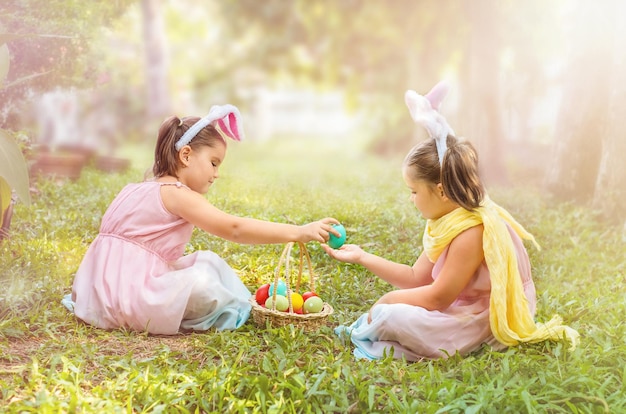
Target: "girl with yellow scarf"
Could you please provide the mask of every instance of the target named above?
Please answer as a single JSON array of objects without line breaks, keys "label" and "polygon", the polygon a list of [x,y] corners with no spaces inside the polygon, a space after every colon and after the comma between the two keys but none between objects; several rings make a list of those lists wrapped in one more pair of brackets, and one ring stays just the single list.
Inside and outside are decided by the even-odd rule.
[{"label": "girl with yellow scarf", "polygon": [[[344,245],[340,249],[324,248],[331,257],[344,262],[360,264],[398,289],[384,294],[369,310],[350,326],[341,326],[336,329],[337,334],[347,333],[356,347],[354,353],[359,358],[376,359],[388,354],[409,360],[445,358],[456,353],[465,355],[487,344],[499,349],[523,343],[567,339],[575,348],[579,335],[574,329],[563,325],[560,316],[555,316],[547,323],[535,323],[536,296],[529,259],[522,238],[536,243],[533,237],[505,210],[489,199],[479,178],[477,154],[473,146],[454,137],[451,129],[437,111],[442,98],[439,84],[425,97],[407,91],[406,99],[413,119],[425,126],[432,137],[413,148],[406,157],[402,169],[403,178],[411,193],[411,201],[427,221],[423,239],[424,250],[413,266],[393,262],[366,252],[356,245]],[[426,119],[433,120],[433,116],[423,114],[429,109],[437,119],[428,125]]]}]

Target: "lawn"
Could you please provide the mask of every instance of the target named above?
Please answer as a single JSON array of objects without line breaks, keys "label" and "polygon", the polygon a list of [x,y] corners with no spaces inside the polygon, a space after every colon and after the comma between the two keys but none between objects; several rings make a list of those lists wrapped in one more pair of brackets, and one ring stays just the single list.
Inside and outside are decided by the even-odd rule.
[{"label": "lawn", "polygon": [[[626,412],[625,243],[619,230],[598,222],[590,211],[571,205],[554,203],[541,192],[523,186],[489,190],[492,198],[508,209],[534,235],[543,248],[539,251],[528,244],[538,295],[538,321],[548,320],[556,312],[582,335],[578,349],[569,352],[567,342],[550,342],[514,347],[499,353],[485,348],[465,358],[454,355],[448,359],[410,363],[389,358],[373,362],[354,359],[350,342],[333,334],[334,326],[351,323],[390,287],[360,267],[332,261],[315,242],[309,244],[320,295],[335,308],[326,325],[311,334],[295,327],[273,328],[255,326],[251,320],[237,331],[155,336],[121,330],[103,331],[81,324],[59,303],[62,296],[70,291],[73,275],[99,226],[100,219],[110,201],[126,182],[142,180],[152,150],[145,150],[128,172],[108,176],[88,167],[79,180],[61,186],[51,181],[37,181],[33,206],[17,205],[10,239],[0,245],[0,412],[182,412],[250,412],[273,413],[318,412],[417,413]],[[355,149],[347,150],[338,142],[282,140],[263,144],[252,142],[231,145],[220,179],[207,195],[211,202],[230,213],[275,221],[302,223],[333,215],[347,227],[349,241],[395,261],[412,264],[420,252],[423,221],[408,199],[409,193],[400,177],[401,158],[378,159]],[[197,231],[187,250],[211,249],[227,260],[251,290],[271,280],[283,245],[240,246]]]}]

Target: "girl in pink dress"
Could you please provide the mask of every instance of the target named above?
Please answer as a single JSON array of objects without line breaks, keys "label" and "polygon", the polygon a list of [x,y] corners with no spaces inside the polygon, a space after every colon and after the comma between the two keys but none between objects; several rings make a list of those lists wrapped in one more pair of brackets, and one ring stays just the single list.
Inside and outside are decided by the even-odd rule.
[{"label": "girl in pink dress", "polygon": [[211,251],[199,251],[182,256],[195,227],[233,242],[249,244],[324,241],[329,239],[329,232],[336,233],[330,226],[338,220],[327,218],[301,226],[269,222],[230,215],[216,208],[203,197],[219,176],[218,171],[226,155],[226,136],[239,141],[243,136],[239,112],[233,105],[213,106],[206,117],[169,117],[160,127],[155,151],[154,180],[127,185],[112,202],[103,217],[99,234],[89,248],[75,276],[71,297],[64,298],[64,304],[86,323],[105,329],[124,328],[156,334],[176,334],[179,330],[236,329],[248,319],[251,307],[248,301],[250,292],[224,260]]},{"label": "girl in pink dress", "polygon": [[471,143],[458,140],[437,110],[445,91],[441,83],[424,97],[412,91],[407,92],[406,99],[413,119],[425,126],[431,137],[413,148],[406,157],[402,169],[403,178],[411,193],[411,201],[427,221],[423,239],[424,250],[413,266],[393,262],[366,252],[356,245],[345,245],[336,250],[324,244],[324,248],[331,257],[344,262],[360,264],[398,289],[385,294],[364,314],[350,326],[341,326],[336,329],[337,334],[347,333],[356,347],[354,353],[358,358],[376,359],[388,354],[409,360],[445,358],[456,353],[464,355],[478,349],[484,343],[500,348],[524,342],[536,342],[548,339],[557,340],[568,337],[574,347],[578,340],[578,332],[562,324],[558,315],[545,324],[534,323],[536,297],[529,259],[521,238],[535,240],[505,210],[491,201],[486,195],[478,174],[477,155]]}]

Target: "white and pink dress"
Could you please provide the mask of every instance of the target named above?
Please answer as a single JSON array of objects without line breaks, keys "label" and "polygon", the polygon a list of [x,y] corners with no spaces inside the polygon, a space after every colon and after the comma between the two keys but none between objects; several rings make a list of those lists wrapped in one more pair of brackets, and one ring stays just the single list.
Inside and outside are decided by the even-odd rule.
[{"label": "white and pink dress", "polygon": [[[370,359],[377,359],[392,353],[395,358],[405,358],[411,361],[426,359],[446,358],[457,353],[465,355],[480,348],[483,342],[497,348],[505,348],[493,336],[490,325],[490,299],[491,285],[489,269],[483,261],[474,276],[456,300],[444,311],[431,311],[421,307],[405,304],[382,304],[375,306],[372,312],[372,323],[367,323],[367,312],[349,326],[340,326],[334,331],[338,334],[348,333],[355,347],[354,353],[357,358]],[[513,240],[520,276],[530,312],[534,316],[536,308],[536,293],[531,274],[530,262],[521,238],[508,226],[509,232]],[[435,263],[432,273],[433,281],[437,278],[447,257],[447,246]]]},{"label": "white and pink dress", "polygon": [[190,240],[194,225],[166,210],[159,191],[163,185],[183,185],[147,181],[127,185],[112,202],[102,219],[100,232],[89,248],[75,276],[72,292],[72,301],[68,296],[64,300],[65,305],[72,309],[77,317],[89,324],[105,329],[124,328],[156,334],[175,334],[181,330],[236,329],[246,322],[250,314],[249,291],[229,265],[215,253],[208,251],[198,251],[184,256],[185,246]]}]

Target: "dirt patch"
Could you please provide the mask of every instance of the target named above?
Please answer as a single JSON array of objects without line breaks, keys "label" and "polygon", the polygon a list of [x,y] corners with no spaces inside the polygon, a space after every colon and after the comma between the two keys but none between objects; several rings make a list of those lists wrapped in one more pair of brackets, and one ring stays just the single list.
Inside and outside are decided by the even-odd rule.
[{"label": "dirt patch", "polygon": [[[58,355],[65,355],[69,358],[77,357],[81,350],[99,356],[120,356],[131,355],[133,359],[149,359],[166,347],[170,352],[184,354],[197,353],[201,351],[195,347],[190,335],[168,336],[154,336],[129,334],[123,336],[105,332],[92,336],[68,337],[61,338],[51,337],[44,338],[33,336],[18,338],[6,338],[0,345],[0,379],[25,371],[35,358],[40,364],[45,365]],[[87,363],[86,370],[98,369],[97,363]]]}]

